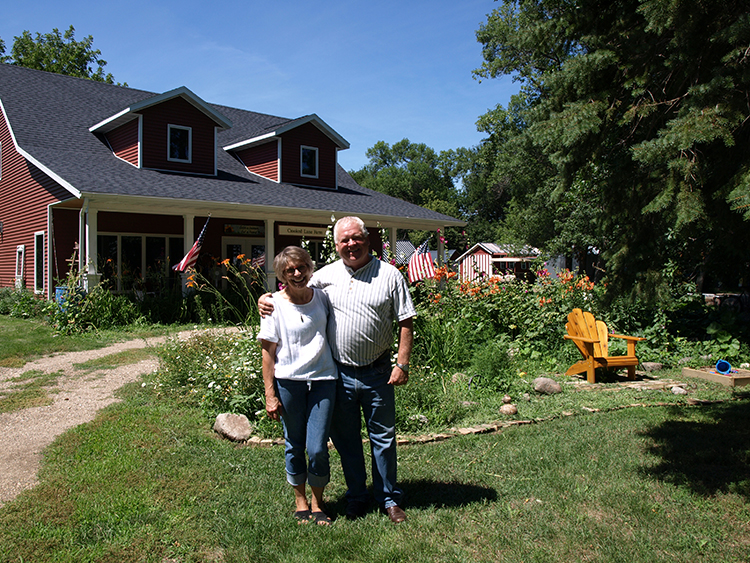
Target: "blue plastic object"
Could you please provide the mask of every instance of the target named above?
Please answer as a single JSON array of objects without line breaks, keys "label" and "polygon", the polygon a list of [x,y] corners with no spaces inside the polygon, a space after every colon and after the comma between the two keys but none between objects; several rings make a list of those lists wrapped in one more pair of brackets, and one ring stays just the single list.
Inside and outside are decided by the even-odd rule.
[{"label": "blue plastic object", "polygon": [[730,363],[725,360],[719,360],[716,364],[716,371],[720,374],[726,375],[730,373],[732,369]]}]

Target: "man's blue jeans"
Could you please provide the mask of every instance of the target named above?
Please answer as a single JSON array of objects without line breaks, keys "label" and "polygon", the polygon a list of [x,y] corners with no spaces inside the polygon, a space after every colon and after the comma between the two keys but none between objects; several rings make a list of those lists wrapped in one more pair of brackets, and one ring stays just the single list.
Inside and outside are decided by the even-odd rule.
[{"label": "man's blue jeans", "polygon": [[[288,482],[294,486],[308,482],[310,486],[323,487],[329,482],[330,476],[329,454],[327,445],[336,390],[336,380],[313,381],[309,382],[283,379],[277,379],[276,383],[283,410],[282,418],[286,445],[285,454],[285,462]],[[309,460],[309,466],[305,457],[305,449]]]},{"label": "man's blue jeans", "polygon": [[331,428],[331,437],[340,456],[344,475],[348,489],[346,496],[349,501],[368,501],[367,481],[361,432],[361,412],[364,417],[369,436],[372,456],[373,494],[380,507],[387,508],[401,503],[402,491],[396,487],[397,465],[395,421],[395,398],[394,387],[388,384],[392,368],[388,352],[386,353],[370,365],[361,367],[338,364],[339,375],[334,413]]}]

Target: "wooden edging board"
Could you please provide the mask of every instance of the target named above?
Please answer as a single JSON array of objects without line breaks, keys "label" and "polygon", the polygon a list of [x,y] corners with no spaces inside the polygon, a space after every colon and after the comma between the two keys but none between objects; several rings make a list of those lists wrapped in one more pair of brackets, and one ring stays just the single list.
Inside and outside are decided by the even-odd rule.
[{"label": "wooden edging board", "polygon": [[706,380],[719,383],[725,386],[736,387],[750,385],[750,371],[742,369],[734,370],[726,375],[720,374],[713,368],[696,369],[683,367],[682,372],[683,376],[700,378]]}]

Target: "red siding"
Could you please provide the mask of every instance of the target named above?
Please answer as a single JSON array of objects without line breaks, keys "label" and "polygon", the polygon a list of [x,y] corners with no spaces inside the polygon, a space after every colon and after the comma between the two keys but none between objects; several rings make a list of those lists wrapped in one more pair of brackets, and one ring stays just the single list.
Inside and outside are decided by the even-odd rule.
[{"label": "red siding", "polygon": [[[178,97],[148,108],[143,111],[142,132],[142,166],[146,168],[212,175],[215,173],[215,153],[216,149],[215,132],[215,123],[209,117],[185,100]],[[192,128],[192,163],[171,162],[167,159],[168,141],[168,125],[175,125]]]},{"label": "red siding", "polygon": [[106,137],[115,155],[124,160],[137,167],[139,166],[138,157],[138,127],[139,119],[134,119],[126,124],[125,124],[106,134]]},{"label": "red siding", "polygon": [[254,173],[274,181],[278,181],[278,141],[274,141],[242,150],[237,152],[237,155],[250,172]]},{"label": "red siding", "polygon": [[79,237],[79,210],[64,209],[56,208],[53,212],[54,253],[52,259],[52,263],[53,270],[52,274],[53,280],[60,280],[67,274],[69,266],[68,260],[73,256],[74,249]]},{"label": "red siding", "polygon": [[[0,114],[0,143],[2,143],[2,177],[0,181],[0,219],[3,223],[3,232],[0,236],[0,286],[11,288],[14,284],[16,251],[17,245],[25,245],[24,279],[28,288],[34,289],[34,231],[45,231],[45,274],[48,270],[47,253],[48,234],[47,229],[47,204],[70,198],[70,193],[24,159],[15,149],[4,115]],[[50,279],[45,279],[45,289],[49,287]]]},{"label": "red siding", "polygon": [[[336,189],[336,148],[334,142],[314,125],[307,123],[282,135],[282,182],[324,187]],[[302,177],[300,173],[300,149],[302,145],[318,148],[318,178]]]},{"label": "red siding", "polygon": [[479,247],[474,254],[466,256],[459,266],[459,272],[461,281],[471,281],[477,278],[482,274],[488,276],[492,276],[492,256]]}]

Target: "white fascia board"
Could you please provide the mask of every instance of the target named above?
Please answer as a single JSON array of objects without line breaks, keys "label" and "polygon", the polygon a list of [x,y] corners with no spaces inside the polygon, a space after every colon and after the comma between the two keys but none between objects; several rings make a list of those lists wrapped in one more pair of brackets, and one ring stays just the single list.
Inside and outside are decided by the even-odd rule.
[{"label": "white fascia board", "polygon": [[212,108],[202,99],[185,86],[180,87],[172,90],[141,101],[131,106],[129,111],[136,112],[148,107],[176,97],[182,97],[201,111],[206,114],[217,122],[221,128],[228,129],[233,126],[230,120]]},{"label": "white fascia board", "polygon": [[465,252],[455,260],[455,262],[459,262],[464,258],[469,255],[473,254],[474,250],[478,249],[476,248],[481,248],[487,252],[491,255],[492,255],[492,251],[491,253],[482,243],[475,243],[470,249]]},{"label": "white fascia board", "polygon": [[344,150],[349,148],[350,144],[314,113],[305,117],[288,122],[270,132],[260,136],[245,140],[223,147],[224,151],[231,151],[249,147],[263,142],[274,137],[279,137],[283,134],[311,122],[317,127],[336,144],[338,150]]},{"label": "white fascia board", "polygon": [[313,113],[303,118],[288,123],[279,128],[276,132],[279,135],[285,132],[296,128],[307,123],[311,122],[315,125],[329,137],[333,140],[340,150],[348,149],[350,145],[346,140],[321,119],[318,115]]},{"label": "white fascia board", "polygon": [[[118,113],[90,127],[89,126],[89,131],[93,133],[101,129],[105,129],[104,133],[105,132],[114,128],[114,123],[130,113],[131,113],[131,108],[126,108]],[[111,124],[113,127],[106,127]]]},{"label": "white fascia board", "polygon": [[39,161],[25,150],[20,147],[15,136],[13,129],[9,121],[8,117],[1,100],[0,101],[0,109],[5,119],[6,125],[8,129],[16,151],[27,160],[33,164],[48,176],[54,180],[73,195],[78,198],[81,196],[81,192],[65,180]]},{"label": "white fascia board", "polygon": [[227,152],[243,148],[247,148],[253,145],[262,143],[277,136],[277,134],[275,131],[260,136],[245,140],[229,145],[222,147]]},{"label": "white fascia board", "polygon": [[106,132],[114,128],[119,125],[128,121],[127,116],[176,97],[182,97],[192,105],[215,121],[221,129],[228,129],[232,127],[231,121],[208,105],[207,103],[187,88],[183,86],[173,90],[160,94],[151,97],[134,104],[112,116],[89,128],[90,132]]},{"label": "white fascia board", "polygon": [[81,198],[81,192],[71,184],[50,169],[24,150],[17,147],[17,151],[24,157],[55,181],[77,198]]}]

